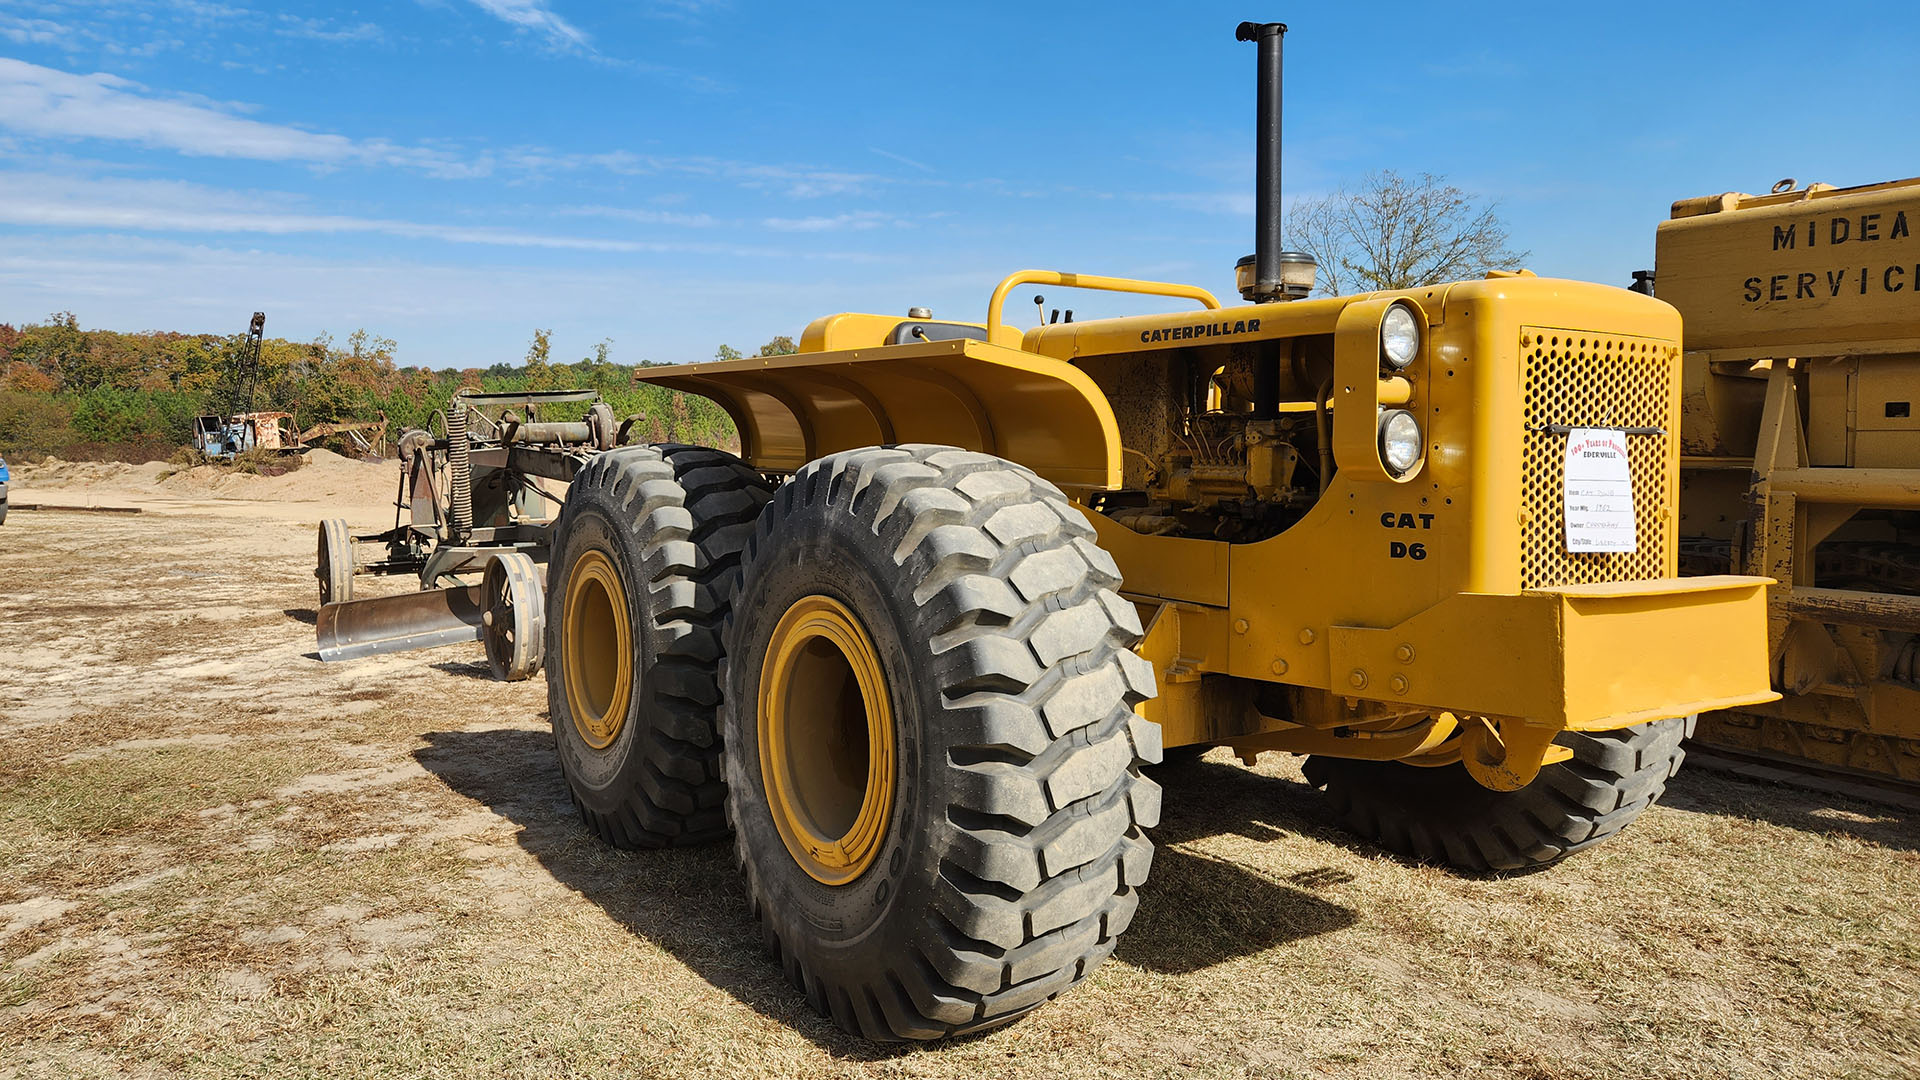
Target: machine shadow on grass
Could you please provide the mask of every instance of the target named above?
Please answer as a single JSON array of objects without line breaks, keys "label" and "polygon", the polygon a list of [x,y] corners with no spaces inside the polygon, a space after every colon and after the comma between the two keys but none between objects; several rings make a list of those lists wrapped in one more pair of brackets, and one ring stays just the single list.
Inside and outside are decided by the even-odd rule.
[{"label": "machine shadow on grass", "polygon": [[[586,832],[571,805],[548,732],[498,729],[427,733],[415,759],[452,789],[519,826],[518,842],[561,882],[591,901],[628,929],[660,946],[736,999],[842,1057],[882,1061],[913,1049],[872,1044],[847,1036],[814,1013],[763,951],[759,931],[747,914],[729,843],[642,852],[616,852]],[[1270,822],[1289,819],[1292,808],[1274,803],[1275,788],[1297,787],[1226,765],[1182,765],[1170,788],[1153,871],[1140,911],[1118,947],[1117,961],[1161,973],[1181,974],[1354,924],[1356,913],[1314,895],[1313,889],[1340,879],[1326,868],[1306,871],[1284,881],[1190,849],[1190,842],[1226,831],[1262,840],[1290,831]]]},{"label": "machine shadow on grass", "polygon": [[453,676],[493,681],[492,670],[485,661],[472,662],[450,661],[439,661],[431,665],[434,669]]},{"label": "machine shadow on grass", "polygon": [[1670,783],[1660,805],[1673,809],[1751,820],[1814,834],[1843,835],[1888,849],[1920,851],[1920,810],[1854,798],[1846,795],[1739,776],[1684,764]]}]

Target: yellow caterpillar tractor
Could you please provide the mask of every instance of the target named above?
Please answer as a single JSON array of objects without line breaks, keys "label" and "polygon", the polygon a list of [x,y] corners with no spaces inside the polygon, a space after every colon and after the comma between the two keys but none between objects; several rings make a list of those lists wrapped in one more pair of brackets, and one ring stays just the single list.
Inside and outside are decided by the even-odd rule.
[{"label": "yellow caterpillar tractor", "polygon": [[[928,1039],[1005,1023],[1084,979],[1115,947],[1147,882],[1162,791],[1142,770],[1171,747],[1307,753],[1306,774],[1358,832],[1409,856],[1476,870],[1537,867],[1611,836],[1663,792],[1695,713],[1768,700],[1764,578],[1677,576],[1681,319],[1669,305],[1615,288],[1515,274],[1391,293],[1308,300],[1314,265],[1280,245],[1279,123],[1281,24],[1246,24],[1237,37],[1257,44],[1260,75],[1256,253],[1237,269],[1244,304],[1227,307],[1199,287],[1029,270],[1001,281],[981,323],[846,312],[812,322],[796,355],[648,369],[645,379],[719,401],[739,425],[741,455],[677,446],[617,448],[593,457],[573,481],[552,539],[546,645],[551,716],[565,777],[586,823],[612,844],[648,847],[732,836],[748,896],[770,949],[811,1003],[845,1029],[878,1039]],[[1015,329],[1002,320],[1008,293],[1026,283],[1179,299],[1193,310]]]},{"label": "yellow caterpillar tractor", "polygon": [[1771,577],[1769,632],[1772,677],[1785,699],[1702,717],[1698,739],[1718,751],[1773,765],[1814,770],[1845,782],[1920,783],[1920,412],[1920,178],[1844,189],[1784,181],[1766,195],[1729,194],[1681,200],[1658,229],[1656,274],[1659,296],[1684,313],[1681,534],[1683,570],[1694,573],[1748,572]]}]

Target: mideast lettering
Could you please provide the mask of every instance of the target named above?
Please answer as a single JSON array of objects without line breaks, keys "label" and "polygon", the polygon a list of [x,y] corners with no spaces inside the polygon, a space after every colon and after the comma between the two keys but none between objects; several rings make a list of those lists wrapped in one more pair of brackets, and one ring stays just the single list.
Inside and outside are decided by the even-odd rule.
[{"label": "mideast lettering", "polygon": [[[1746,277],[1743,283],[1742,300],[1754,304],[1833,299],[1846,295],[1920,293],[1920,264],[1882,262],[1823,267],[1815,270]],[[1772,226],[1771,251],[1850,247],[1911,238],[1911,224],[1905,210],[1889,213],[1877,212],[1834,216]]]}]

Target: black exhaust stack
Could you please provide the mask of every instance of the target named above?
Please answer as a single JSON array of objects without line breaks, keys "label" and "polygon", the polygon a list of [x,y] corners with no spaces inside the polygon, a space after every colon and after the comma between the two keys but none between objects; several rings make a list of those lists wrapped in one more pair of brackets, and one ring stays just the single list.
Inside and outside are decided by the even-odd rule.
[{"label": "black exhaust stack", "polygon": [[1308,294],[1312,288],[1315,262],[1311,255],[1284,250],[1282,187],[1282,53],[1287,24],[1243,22],[1236,29],[1236,40],[1257,43],[1257,125],[1255,254],[1236,264],[1238,286],[1243,298],[1255,302],[1289,300]]}]

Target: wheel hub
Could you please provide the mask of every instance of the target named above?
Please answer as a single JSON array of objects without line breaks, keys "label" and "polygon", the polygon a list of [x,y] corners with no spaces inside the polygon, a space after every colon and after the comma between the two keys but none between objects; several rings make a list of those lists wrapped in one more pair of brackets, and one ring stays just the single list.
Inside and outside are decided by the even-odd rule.
[{"label": "wheel hub", "polygon": [[844,603],[817,593],[798,600],[782,616],[772,633],[761,671],[757,714],[762,778],[773,821],[793,859],[812,877],[828,885],[847,884],[868,869],[878,855],[890,819],[895,783],[895,740],[888,685],[872,640]]},{"label": "wheel hub", "polygon": [[597,750],[607,749],[618,738],[626,720],[633,689],[632,639],[627,616],[627,601],[617,569],[602,551],[588,551],[576,561],[568,577],[563,609],[562,669],[570,715],[584,743]]}]

